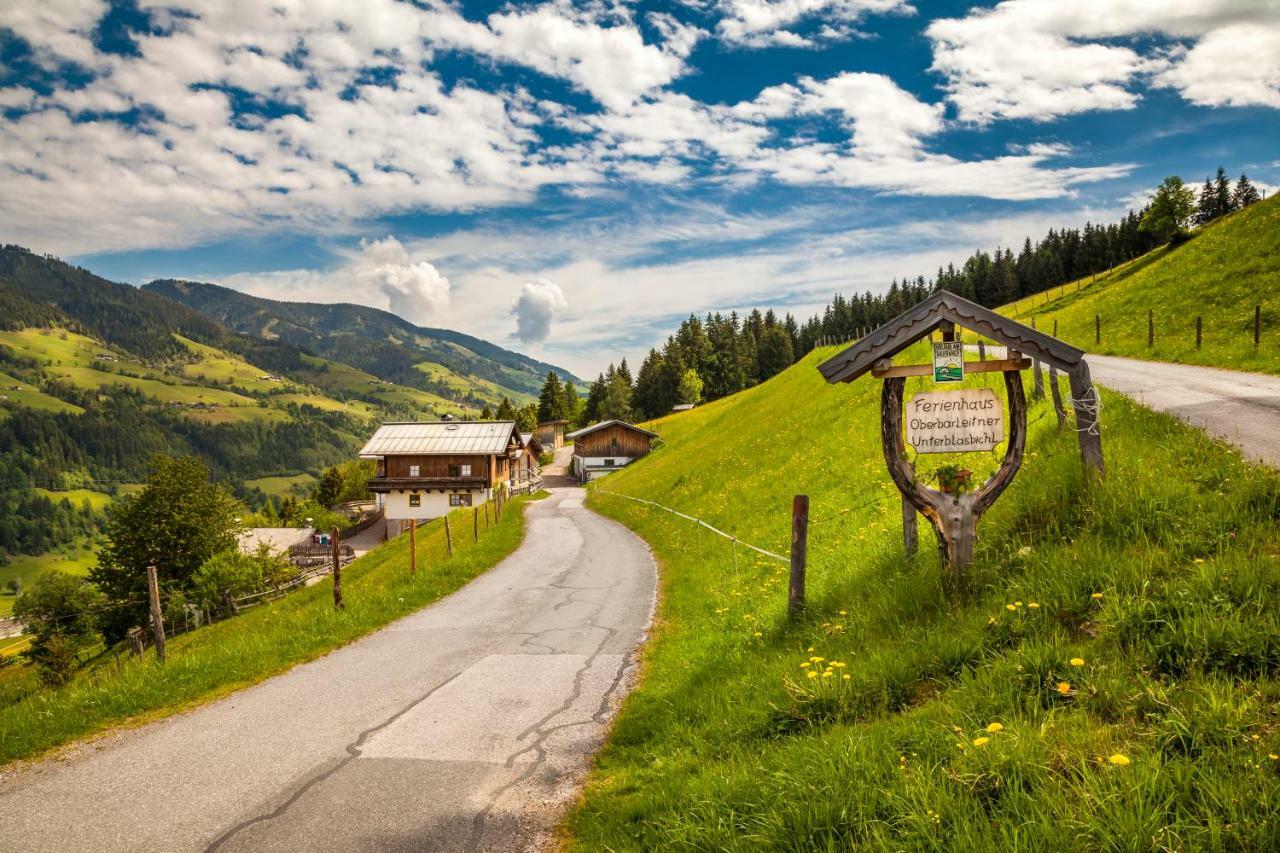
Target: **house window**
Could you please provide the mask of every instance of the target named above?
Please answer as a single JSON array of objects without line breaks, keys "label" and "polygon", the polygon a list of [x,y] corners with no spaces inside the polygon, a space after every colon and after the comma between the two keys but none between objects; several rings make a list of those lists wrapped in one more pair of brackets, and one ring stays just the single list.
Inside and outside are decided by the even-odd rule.
[{"label": "house window", "polygon": [[605,458],[604,463],[605,467],[615,467],[615,460],[611,458]]},{"label": "house window", "polygon": [[451,494],[449,497],[449,503],[451,507],[467,507],[472,506],[472,495],[468,493],[469,494]]},{"label": "house window", "polygon": [[409,465],[409,478],[416,478],[420,476],[420,466],[416,465]]},{"label": "house window", "polygon": [[421,507],[421,495],[417,493],[409,494],[409,507]]},{"label": "house window", "polygon": [[470,477],[471,475],[472,466],[468,464],[466,465],[460,465],[460,476],[465,477]]}]

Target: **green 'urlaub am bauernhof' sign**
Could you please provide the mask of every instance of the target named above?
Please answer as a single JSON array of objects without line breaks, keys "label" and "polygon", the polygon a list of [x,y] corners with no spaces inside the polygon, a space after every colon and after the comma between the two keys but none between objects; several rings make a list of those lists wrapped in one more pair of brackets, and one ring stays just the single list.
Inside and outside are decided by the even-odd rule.
[{"label": "green 'urlaub am bauernhof' sign", "polygon": [[957,342],[933,342],[933,354],[934,380],[938,383],[955,383],[962,382],[964,377],[964,360],[963,343]]}]

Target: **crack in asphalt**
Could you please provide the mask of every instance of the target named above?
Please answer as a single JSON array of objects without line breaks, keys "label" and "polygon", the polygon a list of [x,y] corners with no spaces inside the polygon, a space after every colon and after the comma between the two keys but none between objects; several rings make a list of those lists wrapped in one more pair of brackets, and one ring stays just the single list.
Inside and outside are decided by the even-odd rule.
[{"label": "crack in asphalt", "polygon": [[280,817],[315,785],[329,778],[361,754],[360,750],[369,737],[390,725],[458,677],[462,671],[457,671],[380,723],[361,732],[355,740],[344,748],[348,754],[328,769],[311,777],[303,784],[283,803],[271,812],[241,822],[228,829],[206,848],[206,853],[212,853],[236,835],[248,827]]}]

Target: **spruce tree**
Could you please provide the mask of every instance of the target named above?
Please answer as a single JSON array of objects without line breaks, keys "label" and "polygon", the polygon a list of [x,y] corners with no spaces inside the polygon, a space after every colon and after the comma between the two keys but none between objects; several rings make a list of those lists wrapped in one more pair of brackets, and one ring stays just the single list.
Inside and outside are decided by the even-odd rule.
[{"label": "spruce tree", "polygon": [[1217,217],[1224,216],[1230,213],[1235,209],[1233,204],[1231,186],[1224,168],[1219,165],[1214,184],[1215,208]]},{"label": "spruce tree", "polygon": [[540,422],[567,419],[565,415],[565,402],[563,386],[559,377],[554,371],[549,371],[539,396],[538,409],[538,417]]},{"label": "spruce tree", "polygon": [[1237,183],[1232,197],[1233,205],[1236,209],[1242,209],[1255,203],[1260,201],[1260,196],[1257,190],[1249,180],[1246,175],[1242,173]]},{"label": "spruce tree", "polygon": [[516,420],[517,412],[511,400],[504,395],[496,412],[496,419],[502,421],[512,421]]},{"label": "spruce tree", "polygon": [[1195,218],[1196,224],[1203,225],[1208,223],[1218,216],[1214,187],[1210,179],[1206,178],[1200,191]]}]

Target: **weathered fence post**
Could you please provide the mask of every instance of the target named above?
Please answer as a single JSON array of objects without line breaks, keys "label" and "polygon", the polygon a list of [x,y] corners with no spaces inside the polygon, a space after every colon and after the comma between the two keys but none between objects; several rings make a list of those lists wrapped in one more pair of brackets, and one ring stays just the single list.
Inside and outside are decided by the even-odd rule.
[{"label": "weathered fence post", "polygon": [[1147,350],[1156,345],[1156,312],[1148,308],[1147,311]]},{"label": "weathered fence post", "polygon": [[1053,321],[1053,336],[1057,338],[1058,332],[1058,321],[1056,316]]},{"label": "weathered fence post", "polygon": [[908,559],[914,556],[918,549],[918,533],[917,510],[904,495],[901,500],[902,510],[904,552]]},{"label": "weathered fence post", "polygon": [[1039,359],[1033,359],[1033,398],[1038,399],[1043,398],[1045,393],[1042,365]]},{"label": "weathered fence post", "polygon": [[1066,414],[1059,385],[1056,367],[1050,366],[1049,371],[1049,379],[1053,404],[1057,418],[1059,431],[1066,426]]},{"label": "weathered fence post", "polygon": [[473,508],[474,512],[474,522],[473,527],[474,537],[474,541],[478,543],[479,537],[479,509],[478,508]]},{"label": "weathered fence post", "polygon": [[135,627],[129,630],[127,634],[127,639],[129,643],[131,653],[135,656],[141,658],[143,654],[144,648],[143,632],[141,628]]},{"label": "weathered fence post", "polygon": [[1202,340],[1202,317],[1197,315],[1195,322],[1195,347],[1197,350],[1201,348]]},{"label": "weathered fence post", "polygon": [[1260,343],[1261,325],[1261,308],[1260,304],[1255,306],[1253,335],[1254,341],[1253,341],[1255,349],[1259,347]]},{"label": "weathered fence post", "polygon": [[1101,441],[1098,422],[1098,392],[1092,383],[1089,369],[1086,361],[1082,360],[1068,375],[1082,459],[1086,467],[1091,468],[1100,476],[1105,473]]},{"label": "weathered fence post", "polygon": [[331,542],[333,589],[334,607],[339,610],[345,609],[341,587],[341,573],[339,531],[335,525],[331,530]]},{"label": "weathered fence post", "polygon": [[1101,340],[1101,322],[1099,314],[1095,314],[1095,344],[1100,344]]},{"label": "weathered fence post", "polygon": [[446,536],[447,548],[447,554],[452,557],[453,551],[451,532],[448,515],[446,515],[444,524]]},{"label": "weathered fence post", "polygon": [[409,537],[410,567],[410,576],[416,576],[417,570],[416,547],[416,520],[410,520]]},{"label": "weathered fence post", "polygon": [[157,656],[159,662],[164,663],[166,658],[165,639],[163,620],[160,604],[160,599],[158,586],[157,567],[150,564],[147,568],[147,576],[152,627]]},{"label": "weathered fence post", "polygon": [[986,357],[985,344],[983,340],[979,339],[977,343],[978,350],[979,360],[985,360]]},{"label": "weathered fence post", "polygon": [[795,619],[805,608],[805,589],[807,558],[807,542],[809,511],[809,499],[807,495],[795,495],[793,499],[791,546],[791,563],[788,602],[788,615]]}]

